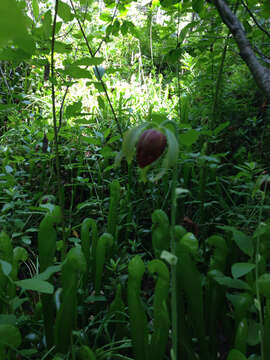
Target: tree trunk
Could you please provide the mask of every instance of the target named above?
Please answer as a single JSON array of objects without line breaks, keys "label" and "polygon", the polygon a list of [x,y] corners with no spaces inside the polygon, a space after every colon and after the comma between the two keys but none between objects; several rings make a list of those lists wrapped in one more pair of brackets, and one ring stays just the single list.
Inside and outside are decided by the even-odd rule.
[{"label": "tree trunk", "polygon": [[263,92],[266,97],[270,100],[270,69],[262,65],[257,58],[247,37],[243,27],[238,18],[235,16],[226,2],[226,0],[214,0],[214,4],[218,11],[221,17],[223,22],[227,25],[233,36],[237,44],[240,51],[240,55],[250,70],[258,86]]}]

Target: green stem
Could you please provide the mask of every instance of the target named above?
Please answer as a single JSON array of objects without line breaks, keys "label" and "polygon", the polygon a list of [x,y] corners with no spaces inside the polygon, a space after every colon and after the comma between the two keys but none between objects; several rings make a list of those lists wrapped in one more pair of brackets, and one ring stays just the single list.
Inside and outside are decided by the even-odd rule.
[{"label": "green stem", "polygon": [[[54,61],[55,34],[56,32],[56,22],[58,10],[58,0],[55,0],[55,12],[54,16],[52,32],[51,53],[51,79],[52,101],[52,105],[53,125],[54,131],[55,153],[56,169],[56,173],[58,188],[59,203],[63,213],[64,207],[64,196],[63,187],[61,183],[60,162],[58,142],[58,131],[57,127],[56,108],[55,82]],[[65,245],[65,230],[64,217],[62,217],[63,239],[64,243],[62,249],[62,258],[63,260],[66,252]]]},{"label": "green stem", "polygon": [[[171,268],[171,313],[172,321],[171,319],[172,325],[172,339],[173,359],[178,360],[178,341],[177,306],[177,300],[176,269],[176,265],[172,263]],[[176,201],[176,195],[177,177],[178,173],[177,168],[177,164],[173,169],[172,187],[171,192],[171,202],[172,206],[171,211],[171,223],[170,236],[170,240],[171,254],[176,255],[175,231],[176,215],[177,204]]]}]

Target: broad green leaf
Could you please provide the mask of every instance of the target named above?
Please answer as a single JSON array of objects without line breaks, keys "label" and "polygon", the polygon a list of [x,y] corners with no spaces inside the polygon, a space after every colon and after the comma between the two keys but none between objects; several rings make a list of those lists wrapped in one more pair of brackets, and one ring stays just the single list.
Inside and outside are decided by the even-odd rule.
[{"label": "broad green leaf", "polygon": [[13,0],[3,1],[0,1],[0,12],[1,16],[0,27],[0,46],[4,46],[8,44],[8,41],[12,40],[13,42],[30,55],[34,52],[35,44],[32,38],[28,33],[27,25],[27,21],[25,16],[22,11],[19,7],[17,1]]},{"label": "broad green leaf", "polygon": [[252,319],[249,320],[249,325],[247,341],[248,345],[253,346],[255,346],[259,344],[260,340],[260,324],[254,320]]},{"label": "broad green leaf", "polygon": [[259,290],[262,295],[269,299],[270,299],[270,273],[266,273],[262,275],[261,275],[258,280]]},{"label": "broad green leaf", "polygon": [[71,44],[67,44],[59,41],[55,41],[54,47],[54,51],[58,53],[65,54],[63,53],[68,53],[72,51],[72,46]]},{"label": "broad green leaf", "polygon": [[192,0],[192,7],[195,12],[199,13],[203,10],[204,4],[204,0]]},{"label": "broad green leaf", "polygon": [[29,54],[25,52],[25,51],[21,49],[16,49],[6,48],[1,51],[0,54],[0,60],[6,61],[17,62],[23,61],[29,59]]},{"label": "broad green leaf", "polygon": [[233,349],[232,349],[229,354],[227,358],[227,360],[247,360],[246,356],[241,352],[239,350]]},{"label": "broad green leaf", "polygon": [[183,27],[180,33],[179,38],[179,43],[182,43],[184,40],[190,28],[192,28],[192,26],[194,26],[192,22]]},{"label": "broad green leaf", "polygon": [[20,280],[15,282],[15,284],[25,290],[37,291],[38,292],[48,294],[52,294],[54,290],[54,289],[53,285],[46,281],[41,280],[37,278],[32,278],[30,279]]},{"label": "broad green leaf", "polygon": [[236,279],[244,275],[245,275],[254,269],[256,266],[255,264],[247,263],[237,263],[233,264],[231,269],[232,275],[235,279]]},{"label": "broad green leaf", "polygon": [[217,227],[226,231],[231,231],[233,236],[234,241],[235,241],[238,246],[243,252],[251,257],[252,257],[254,250],[253,241],[252,243],[252,238],[251,238],[242,232],[231,226],[219,226]]},{"label": "broad green leaf", "polygon": [[167,8],[176,4],[180,1],[178,0],[160,0],[160,5],[163,7]]},{"label": "broad green leaf", "polygon": [[225,286],[229,288],[240,289],[246,290],[250,290],[250,286],[245,282],[241,280],[237,279],[233,279],[224,275],[223,273],[217,270],[212,270],[208,272],[208,276],[214,280],[219,284]]},{"label": "broad green leaf", "polygon": [[12,104],[0,104],[0,111],[7,112],[12,110],[15,109],[16,106]]},{"label": "broad green leaf", "polygon": [[104,60],[104,58],[100,57],[95,57],[91,58],[89,57],[85,57],[80,59],[79,59],[73,62],[73,66],[74,65],[82,66],[81,65],[87,66],[100,65]]},{"label": "broad green leaf", "polygon": [[42,30],[44,38],[46,39],[50,38],[52,31],[52,17],[51,10],[48,10],[43,16]]},{"label": "broad green leaf", "polygon": [[4,275],[8,276],[11,273],[12,269],[12,265],[9,263],[5,261],[0,259],[0,264],[2,268],[2,270],[4,274]]},{"label": "broad green leaf", "polygon": [[2,346],[6,346],[10,347],[15,348],[19,347],[21,343],[21,336],[20,332],[17,327],[14,326],[10,324],[0,324],[0,347]]},{"label": "broad green leaf", "polygon": [[66,111],[66,116],[67,118],[71,118],[72,116],[76,116],[75,115],[80,113],[82,109],[82,103],[80,99],[79,101],[75,102],[74,103],[67,106]]},{"label": "broad green leaf", "polygon": [[38,0],[32,0],[32,4],[33,14],[35,18],[36,22],[38,20],[39,14],[39,9]]},{"label": "broad green leaf", "polygon": [[190,130],[189,130],[185,133],[180,135],[180,144],[183,144],[187,146],[190,146],[195,143],[198,139],[200,134],[196,130],[192,129]]},{"label": "broad green leaf", "polygon": [[44,271],[36,276],[35,275],[35,279],[41,280],[44,281],[48,280],[53,274],[60,271],[62,267],[62,265],[54,265],[56,266],[51,266],[49,267]]},{"label": "broad green leaf", "polygon": [[28,257],[28,253],[27,252],[24,248],[20,247],[15,247],[13,251],[13,261],[17,263],[22,261],[26,261]]},{"label": "broad green leaf", "polygon": [[69,22],[69,21],[73,20],[74,16],[71,11],[71,9],[68,4],[63,2],[60,0],[58,4],[58,13],[59,17],[61,17],[65,22]]},{"label": "broad green leaf", "polygon": [[[104,86],[99,82],[93,82],[93,84],[98,91],[100,92],[104,92],[106,88],[105,83]],[[104,87],[105,85],[105,89]]]},{"label": "broad green leaf", "polygon": [[92,78],[92,76],[89,70],[83,69],[79,68],[81,67],[74,66],[70,66],[66,68],[65,69],[62,73],[70,76],[76,79],[85,78]]},{"label": "broad green leaf", "polygon": [[110,13],[103,12],[100,16],[100,20],[105,21],[103,22],[108,22],[108,23],[112,21],[113,19],[113,18]]},{"label": "broad green leaf", "polygon": [[263,6],[263,13],[266,18],[270,16],[270,4],[269,0],[265,0]]}]

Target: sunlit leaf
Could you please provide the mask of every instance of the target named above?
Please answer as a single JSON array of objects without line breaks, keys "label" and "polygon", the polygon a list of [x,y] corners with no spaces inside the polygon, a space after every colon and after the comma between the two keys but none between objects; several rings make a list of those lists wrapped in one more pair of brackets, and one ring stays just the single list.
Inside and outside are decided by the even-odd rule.
[{"label": "sunlit leaf", "polygon": [[34,51],[35,47],[35,44],[32,37],[28,33],[26,17],[25,16],[15,0],[11,0],[5,1],[1,0],[0,3],[0,12],[1,16],[0,27],[0,46],[4,46],[8,44],[8,41],[12,41],[27,53],[31,55]]},{"label": "sunlit leaf", "polygon": [[89,57],[85,57],[74,61],[73,65],[77,65],[81,66],[82,65],[86,66],[99,65],[104,61],[104,58],[100,57],[92,57],[94,58]]},{"label": "sunlit leaf", "polygon": [[74,66],[70,66],[64,69],[62,73],[70,76],[76,79],[85,78],[92,78],[92,76],[89,70],[83,69],[79,68],[81,67]]},{"label": "sunlit leaf", "polygon": [[58,7],[58,14],[65,22],[69,22],[69,21],[73,20],[74,16],[71,11],[71,9],[68,4],[63,2],[60,0],[59,0]]},{"label": "sunlit leaf", "polygon": [[39,14],[39,9],[38,0],[32,0],[32,4],[33,14],[35,18],[36,22],[38,20]]}]

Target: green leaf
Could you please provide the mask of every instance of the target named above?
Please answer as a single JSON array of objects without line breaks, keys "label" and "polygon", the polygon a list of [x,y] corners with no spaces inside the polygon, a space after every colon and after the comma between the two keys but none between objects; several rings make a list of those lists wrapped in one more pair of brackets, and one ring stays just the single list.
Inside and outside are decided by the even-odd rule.
[{"label": "green leaf", "polygon": [[53,274],[60,271],[62,267],[62,265],[53,265],[55,266],[50,266],[44,271],[36,276],[35,275],[35,279],[41,280],[44,281],[48,280]]},{"label": "green leaf", "polygon": [[6,346],[10,347],[15,348],[19,347],[21,343],[21,336],[20,332],[17,327],[14,326],[10,324],[0,324],[0,347],[2,346]]},{"label": "green leaf", "polygon": [[32,0],[32,4],[33,14],[35,18],[36,22],[38,20],[39,14],[39,9],[38,0]]},{"label": "green leaf", "polygon": [[231,226],[218,226],[219,229],[222,229],[226,231],[231,231],[233,236],[234,241],[235,241],[238,246],[243,252],[251,257],[252,257],[254,250],[253,241],[252,243],[252,238],[251,238],[242,232],[238,230]]},{"label": "green leaf", "polygon": [[54,287],[49,282],[41,280],[37,278],[31,278],[33,279],[28,279],[17,281],[16,280],[15,284],[20,287],[24,290],[28,290],[35,291],[42,293],[48,294],[52,294],[54,290]]},{"label": "green leaf", "polygon": [[192,24],[194,23],[192,22],[183,27],[180,33],[179,38],[179,43],[182,43],[186,37],[187,34],[190,28],[191,28],[195,25]]},{"label": "green leaf", "polygon": [[227,358],[227,360],[247,360],[246,356],[241,352],[239,350],[233,349],[232,349],[229,354]]},{"label": "green leaf", "polygon": [[261,328],[259,323],[258,323],[254,320],[250,319],[249,321],[249,325],[247,341],[248,345],[252,346],[256,346],[257,345],[260,343],[260,328]]},{"label": "green leaf", "polygon": [[65,3],[60,0],[58,4],[58,14],[65,22],[69,22],[69,21],[73,20],[74,16],[71,11],[71,9],[68,4]]},{"label": "green leaf", "polygon": [[24,51],[25,50],[19,49],[13,49],[5,48],[0,54],[0,60],[7,61],[15,62],[22,61],[29,59],[29,54]]},{"label": "green leaf", "polygon": [[81,112],[82,108],[82,101],[80,100],[76,102],[74,102],[74,103],[67,106],[66,111],[66,117],[69,118],[70,118],[75,115]]},{"label": "green leaf", "polygon": [[237,263],[233,264],[231,269],[232,275],[235,279],[236,279],[244,275],[245,275],[254,269],[256,265],[255,264],[247,263]]},{"label": "green leaf", "polygon": [[15,247],[13,251],[13,261],[17,263],[19,262],[26,261],[28,257],[28,253],[27,252],[24,248],[20,247]]},{"label": "green leaf", "polygon": [[100,20],[101,20],[105,22],[110,22],[114,19],[113,18],[110,14],[111,13],[107,13],[103,12],[100,16]]},{"label": "green leaf", "polygon": [[5,261],[0,259],[0,264],[2,268],[2,270],[4,274],[4,275],[8,276],[11,273],[12,269],[12,265],[9,263]]},{"label": "green leaf", "polygon": [[204,4],[204,0],[192,0],[192,7],[195,12],[199,13],[203,10]]},{"label": "green leaf", "polygon": [[17,320],[15,315],[11,314],[13,315],[5,314],[0,314],[0,325],[6,324],[15,325],[16,325]]},{"label": "green leaf", "polygon": [[68,75],[76,79],[85,78],[92,78],[92,74],[88,71],[90,70],[82,69],[79,67],[75,66],[71,65],[73,66],[69,66],[62,72],[66,75]]},{"label": "green leaf", "polygon": [[0,1],[0,12],[1,16],[0,27],[0,46],[6,46],[11,39],[14,43],[29,54],[32,55],[35,48],[35,44],[32,38],[28,33],[27,25],[27,21],[22,11],[19,7],[17,1],[13,0],[7,1]]},{"label": "green leaf", "polygon": [[64,54],[65,53],[70,53],[72,50],[72,46],[71,44],[67,44],[59,41],[55,41],[54,47],[54,51],[58,53]]},{"label": "green leaf", "polygon": [[195,143],[198,139],[199,138],[199,134],[197,130],[191,129],[185,133],[180,135],[180,143],[186,145],[186,146],[190,146]]},{"label": "green leaf", "polygon": [[47,39],[49,38],[52,32],[52,19],[51,10],[48,10],[44,15],[43,19],[43,23],[42,28],[43,36]]},{"label": "green leaf", "polygon": [[86,57],[77,60],[73,62],[73,66],[74,65],[82,66],[81,65],[87,66],[100,65],[104,60],[105,59],[101,57],[97,57],[89,58],[91,57]]},{"label": "green leaf", "polygon": [[260,293],[267,298],[270,299],[270,274],[268,273],[266,273],[260,276],[258,281],[259,289]]},{"label": "green leaf", "polygon": [[233,279],[224,275],[221,271],[216,270],[212,270],[208,272],[208,276],[214,280],[219,284],[226,287],[231,288],[237,289],[250,290],[250,286],[245,282],[241,280],[237,279]]},{"label": "green leaf", "polygon": [[106,87],[105,85],[105,89],[104,89],[103,85],[99,82],[93,82],[93,84],[98,91],[100,92],[104,92],[105,91]]},{"label": "green leaf", "polygon": [[265,17],[269,17],[270,15],[270,5],[269,0],[265,0],[263,6],[263,13]]}]

